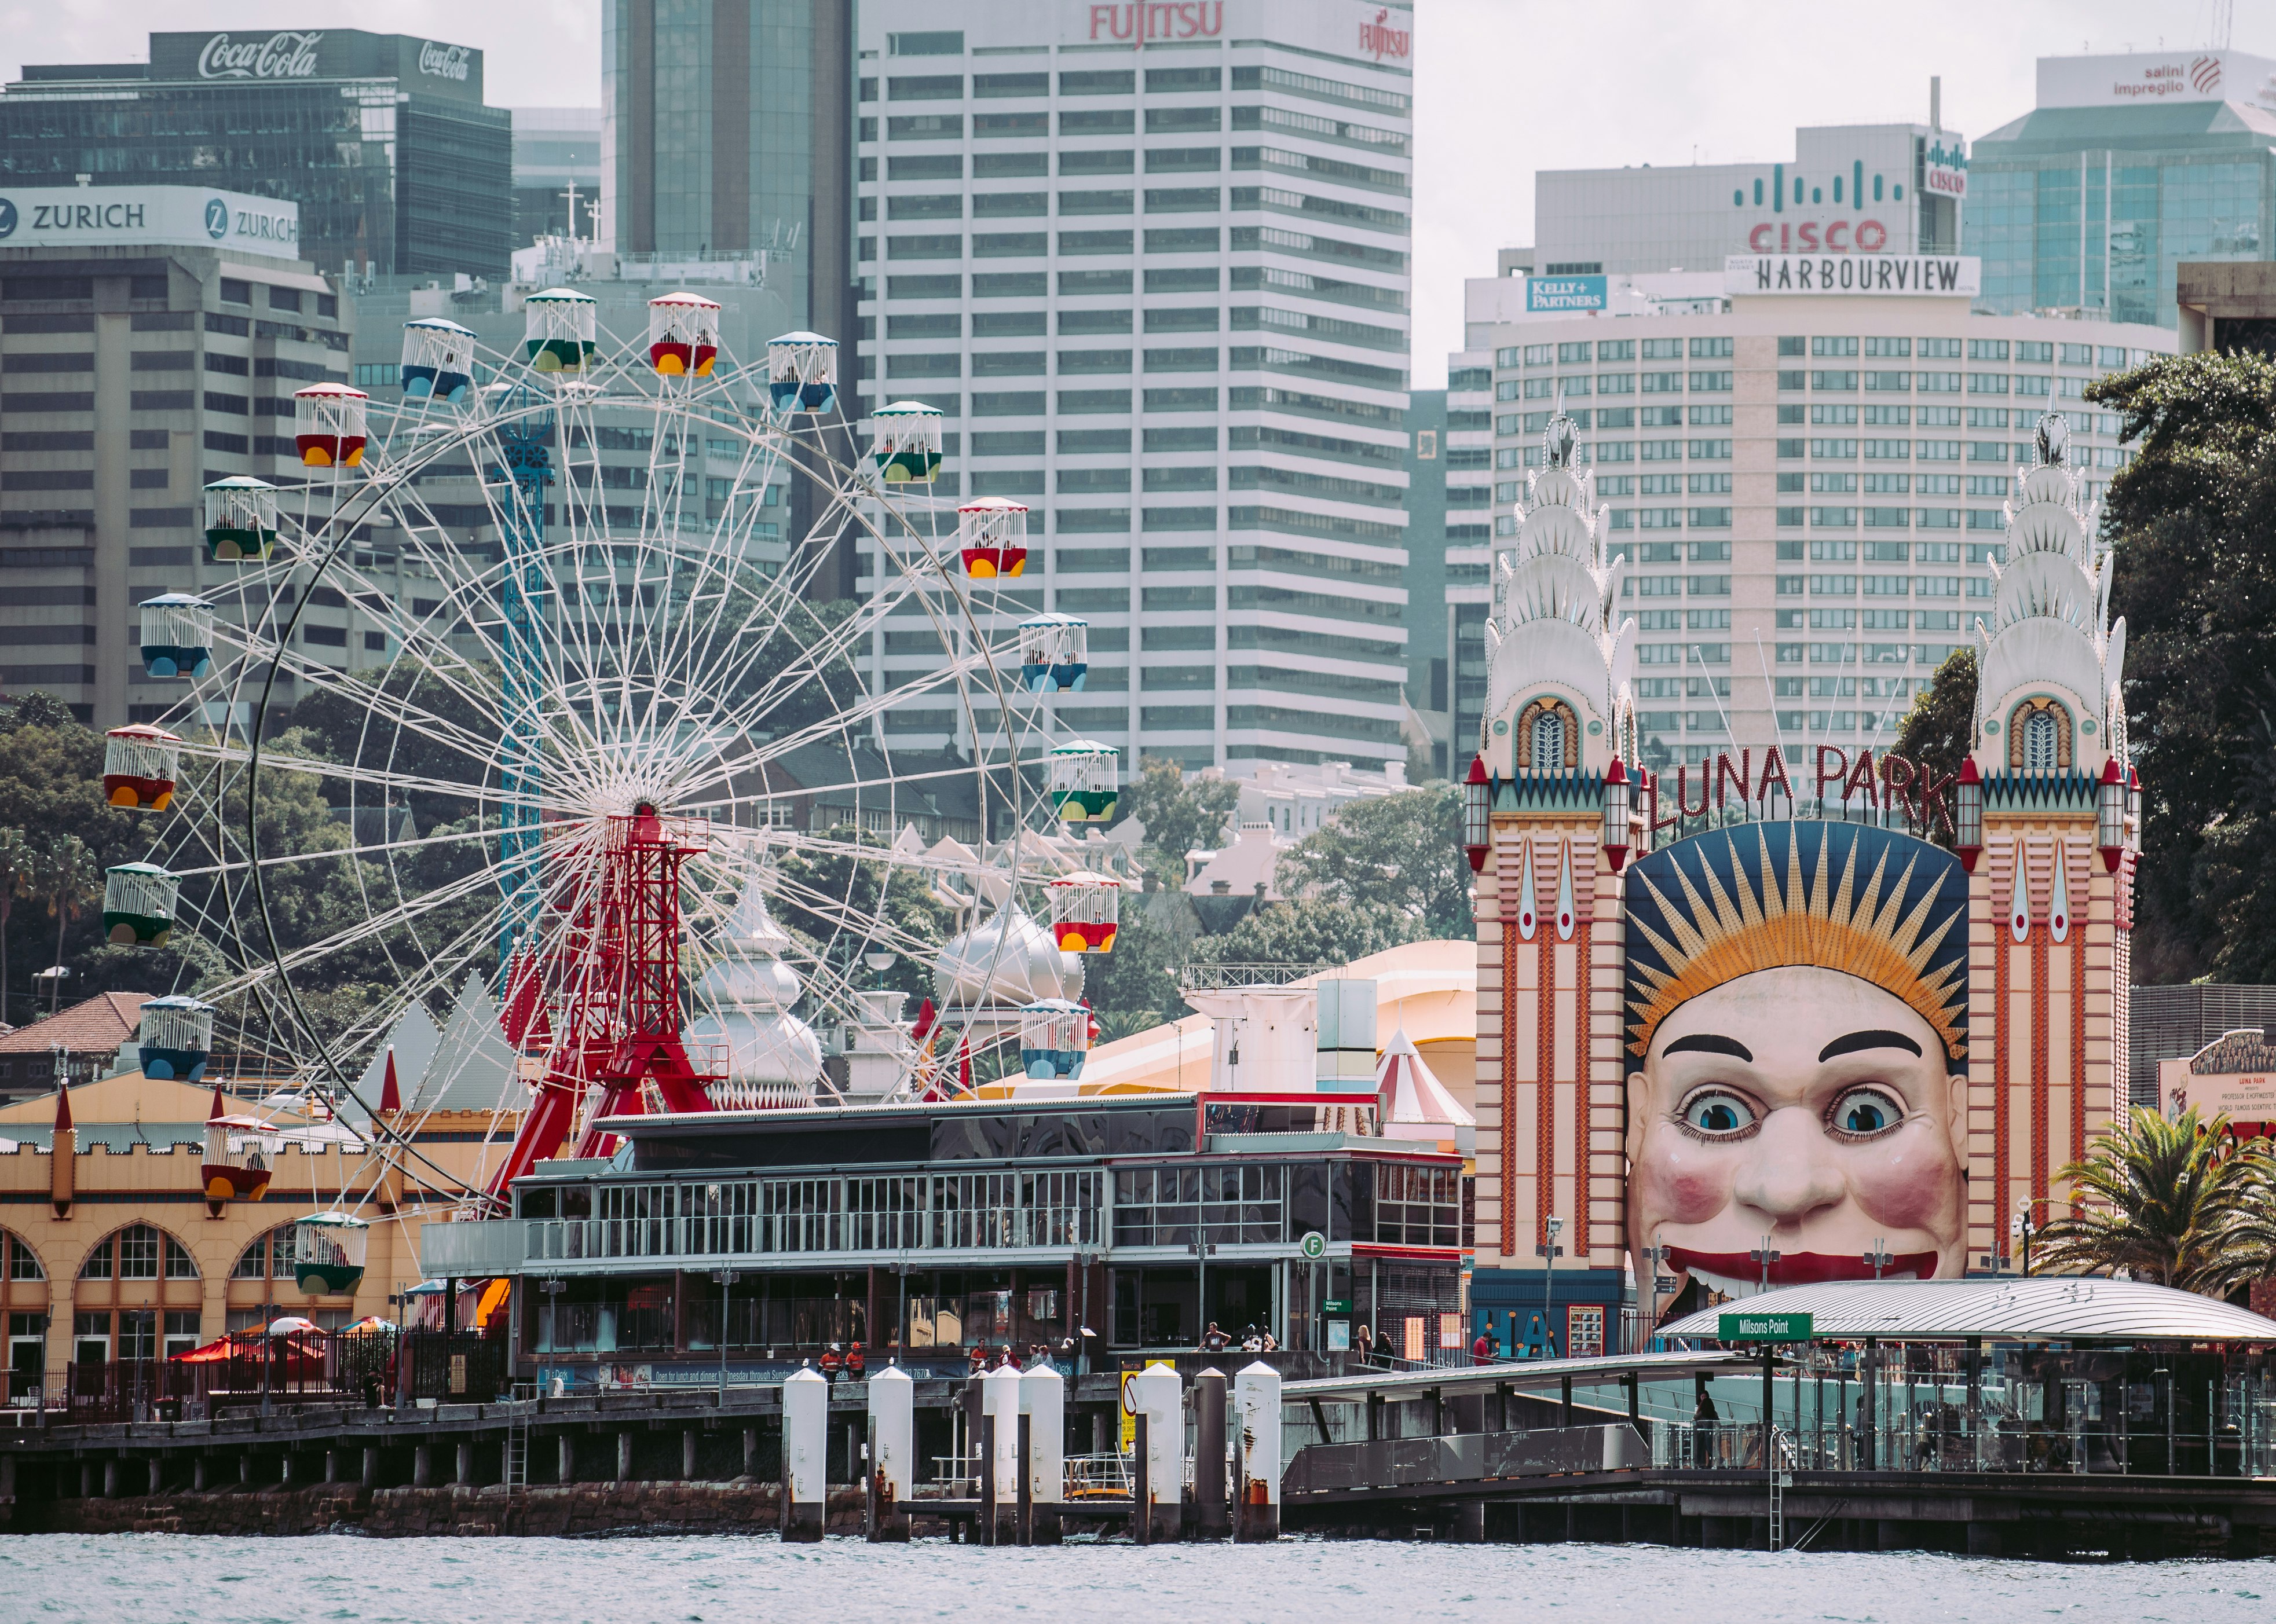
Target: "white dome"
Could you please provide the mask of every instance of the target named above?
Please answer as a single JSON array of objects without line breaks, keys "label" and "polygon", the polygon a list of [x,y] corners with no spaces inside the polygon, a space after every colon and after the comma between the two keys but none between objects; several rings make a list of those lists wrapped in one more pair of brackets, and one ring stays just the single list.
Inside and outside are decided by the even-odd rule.
[{"label": "white dome", "polygon": [[692,992],[698,1014],[684,1030],[691,1046],[725,1046],[727,1084],[712,1087],[715,1102],[725,1109],[806,1102],[823,1071],[822,1046],[810,1027],[790,1012],[803,989],[795,969],[777,956],[791,946],[791,938],[770,916],[761,877],[752,874],[723,929],[715,960],[696,979]]},{"label": "white dome", "polygon": [[2020,475],[2023,503],[2051,503],[2067,507],[2075,505],[2078,480],[2075,471],[2062,465],[2038,465]]},{"label": "white dome", "polygon": [[936,998],[944,1008],[1005,1005],[1022,1007],[1043,999],[1080,1000],[1084,981],[1081,955],[1060,952],[1048,932],[1014,905],[949,940],[934,963]]}]

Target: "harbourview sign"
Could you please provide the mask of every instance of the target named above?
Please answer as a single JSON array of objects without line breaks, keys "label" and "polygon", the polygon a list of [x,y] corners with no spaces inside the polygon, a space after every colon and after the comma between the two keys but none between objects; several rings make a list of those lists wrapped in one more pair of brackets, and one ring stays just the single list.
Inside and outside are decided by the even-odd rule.
[{"label": "harbourview sign", "polygon": [[1832,255],[1746,254],[1726,257],[1725,288],[1726,294],[1889,295],[1974,298],[1979,291],[1981,261],[1976,256],[1928,255]]}]

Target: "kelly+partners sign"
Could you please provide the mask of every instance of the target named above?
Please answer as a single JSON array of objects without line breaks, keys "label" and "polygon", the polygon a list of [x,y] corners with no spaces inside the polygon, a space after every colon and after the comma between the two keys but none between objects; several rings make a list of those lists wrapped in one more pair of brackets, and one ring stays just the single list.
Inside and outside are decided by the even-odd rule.
[{"label": "kelly+partners sign", "polygon": [[1603,275],[1529,276],[1526,280],[1526,307],[1529,313],[1603,310],[1607,306],[1607,277]]},{"label": "kelly+partners sign", "polygon": [[63,247],[159,245],[210,247],[292,259],[300,258],[297,202],[190,186],[92,186],[61,188],[0,189],[0,247]]},{"label": "kelly+partners sign", "polygon": [[1980,288],[1980,259],[1974,256],[1923,255],[1837,255],[1741,254],[1726,256],[1725,273],[1726,295],[1868,295],[1974,298]]},{"label": "kelly+partners sign", "polygon": [[1773,1313],[1726,1312],[1718,1316],[1718,1339],[1724,1342],[1799,1342],[1810,1341],[1813,1334],[1813,1314],[1809,1312]]}]

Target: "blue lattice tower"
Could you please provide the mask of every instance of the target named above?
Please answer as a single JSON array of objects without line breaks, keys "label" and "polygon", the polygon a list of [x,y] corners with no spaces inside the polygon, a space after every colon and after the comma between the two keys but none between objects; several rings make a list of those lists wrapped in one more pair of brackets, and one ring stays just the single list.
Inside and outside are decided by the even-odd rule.
[{"label": "blue lattice tower", "polygon": [[501,749],[499,873],[507,904],[502,912],[498,946],[502,990],[517,937],[534,940],[542,894],[541,843],[542,731],[538,714],[544,685],[545,661],[542,629],[550,583],[544,553],[546,488],[554,480],[549,447],[554,417],[549,412],[520,420],[499,433],[512,496],[501,513],[504,734]]}]

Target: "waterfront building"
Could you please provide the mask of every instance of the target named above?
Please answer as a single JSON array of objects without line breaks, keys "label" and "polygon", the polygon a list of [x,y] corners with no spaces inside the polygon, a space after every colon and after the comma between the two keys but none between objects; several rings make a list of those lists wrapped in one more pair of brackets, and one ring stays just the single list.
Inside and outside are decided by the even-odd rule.
[{"label": "waterfront building", "polygon": [[[2095,379],[2175,347],[2168,329],[1972,311],[1973,257],[1862,254],[1734,256],[1730,270],[1626,277],[1497,276],[1468,283],[1464,354],[1492,359],[1495,548],[1513,546],[1528,473],[1542,466],[1544,430],[1559,404],[1574,423],[1612,556],[1627,561],[1612,623],[1634,616],[1636,721],[1647,766],[1696,767],[1724,750],[1781,748],[1794,760],[1822,743],[1886,750],[1908,706],[1943,658],[1969,642],[1995,592],[1991,566],[2005,555],[2005,503],[2041,412],[2063,410],[2090,500],[2128,458],[2118,414],[2090,410],[2083,393]],[[1951,292],[1895,291],[1899,267],[1948,267]],[[1450,599],[1476,598],[1482,629],[1488,592],[1449,585]],[[1545,289],[1583,305],[1542,310]],[[1870,293],[1840,280],[1851,273],[1873,278]],[[1834,287],[1798,285],[1823,269]]]},{"label": "waterfront building", "polygon": [[1966,249],[1984,262],[1979,309],[2003,313],[2032,311],[2074,313],[2118,322],[2176,326],[2177,268],[2183,261],[2263,261],[2276,235],[2276,60],[2227,49],[2039,58],[2035,110],[1978,139],[1970,157],[1971,195]]},{"label": "waterfront building", "polygon": [[596,238],[601,208],[601,112],[594,108],[512,109],[513,248],[520,251],[547,237]]},{"label": "waterfront building", "polygon": [[[292,436],[293,391],[315,382],[347,382],[353,311],[343,309],[337,283],[300,255],[298,205],[201,186],[69,186],[0,190],[0,215],[14,227],[0,242],[0,686],[49,691],[98,728],[160,720],[178,686],[149,676],[137,656],[134,605],[156,595],[225,582],[231,566],[206,561],[201,488],[221,478],[247,475],[296,485],[302,474]],[[349,610],[332,603],[311,609],[304,639],[349,657]]]},{"label": "waterfront building", "polygon": [[[1407,7],[1235,0],[1183,8],[880,2],[861,10],[860,192],[864,402],[919,399],[942,411],[950,457],[934,489],[944,531],[959,500],[998,497],[1026,505],[1030,549],[1025,574],[977,594],[982,610],[1015,619],[1047,608],[1089,620],[1091,669],[1084,691],[1055,701],[1045,725],[1114,745],[1130,766],[1147,754],[1236,772],[1251,761],[1378,763],[1405,759],[1407,407],[1414,34]],[[958,744],[955,715],[914,701],[885,717],[891,736]],[[888,631],[869,653],[881,686],[916,675]]]},{"label": "waterfront building", "polygon": [[146,63],[25,65],[22,78],[0,88],[0,187],[110,187],[198,185],[299,205],[302,254],[323,272],[500,275],[513,245],[510,114],[484,103],[482,51],[414,36],[326,29],[150,34]]},{"label": "waterfront building", "polygon": [[[513,1139],[519,1114],[429,1099],[406,1111],[373,1091],[381,1116],[410,1141],[393,1166],[372,1153],[369,1123],[340,1120],[318,1100],[265,1094],[259,1081],[226,1079],[225,1114],[263,1119],[260,1131],[234,1133],[237,1148],[266,1159],[268,1181],[262,1198],[211,1201],[201,1171],[216,1094],[212,1078],[193,1084],[144,1076],[133,1022],[100,1057],[102,1076],[0,1107],[0,1303],[7,1334],[9,1406],[59,1405],[72,1365],[102,1394],[105,1368],[157,1360],[289,1313],[333,1330],[370,1315],[401,1319],[400,1299],[421,1281],[415,1237],[426,1211],[449,1212],[479,1183],[484,1158]],[[336,1209],[360,1215],[371,1224],[365,1273],[352,1292],[302,1292],[294,1266],[294,1220]],[[53,1025],[70,1040],[92,1045],[117,1022],[88,1019],[85,1004],[21,1030],[27,1036]],[[142,1001],[113,994],[92,1002],[102,1008]]]},{"label": "waterfront building", "polygon": [[[1468,798],[1465,846],[1480,877],[1476,1313],[1526,1341],[1536,1318],[1567,1353],[1633,1343],[1663,1318],[1779,1285],[1998,1273],[2016,1265],[2015,1238],[2075,1199],[2060,1174],[2114,1118],[2128,1041],[2133,886],[2142,797],[2125,729],[2123,623],[2106,618],[2111,550],[2094,525],[2098,464],[2060,413],[2041,417],[2016,462],[2002,446],[2001,565],[1976,618],[1979,678],[1962,768],[1945,780],[1840,734],[1809,752],[1732,741],[1691,767],[1644,775],[1649,633],[1631,633],[1620,582],[1652,578],[1607,520],[1603,457],[1589,468],[1569,416],[1549,424],[1542,466],[1526,469],[1489,631],[1492,682]],[[1867,299],[1838,291],[1841,278],[1885,273],[1868,256],[1795,263],[1771,256],[1733,263],[1733,310],[1715,329],[1662,336],[1666,394],[1720,394],[1723,366],[1773,368],[1791,347],[1797,412],[1840,406],[1856,376],[1814,389],[1811,362],[1863,369],[1869,403],[1876,359],[1952,368],[1950,390],[1907,379],[1909,404],[1961,391],[1965,354],[2014,367],[2021,319],[1967,315],[1962,261],[1949,300]],[[1835,267],[1832,296],[1746,296],[1745,285],[1799,272]],[[1782,404],[1769,375],[1733,396],[1760,420]],[[1591,361],[1602,368],[1606,332],[1652,330],[1645,319],[1593,323]],[[1622,1338],[1609,1312],[1632,1276],[1639,1320]],[[2060,352],[2036,356],[2052,402],[2062,375]],[[1667,557],[1664,565],[1720,566],[1720,553]],[[1797,547],[1893,545],[1808,536]],[[1538,357],[1544,383],[1558,376],[1553,344]],[[2013,400],[2014,373],[1986,372]]]},{"label": "waterfront building", "polygon": [[1532,268],[1547,278],[1677,272],[1716,272],[1732,253],[1954,253],[1961,251],[1969,173],[1966,140],[1943,126],[1933,82],[1928,123],[1802,127],[1795,132],[1794,161],[1540,171],[1536,178]]}]

